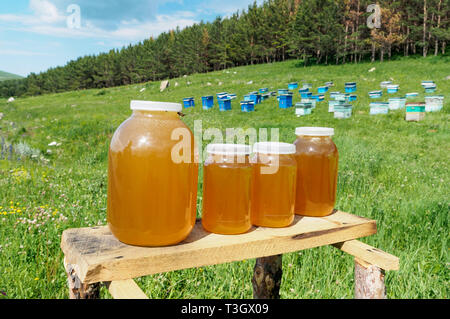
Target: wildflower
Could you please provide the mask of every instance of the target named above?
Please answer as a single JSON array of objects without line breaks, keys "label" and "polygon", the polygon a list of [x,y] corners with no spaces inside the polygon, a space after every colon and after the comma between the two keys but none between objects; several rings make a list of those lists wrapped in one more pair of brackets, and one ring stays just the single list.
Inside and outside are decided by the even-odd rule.
[{"label": "wildflower", "polygon": [[40,279],[37,277],[35,277],[34,280],[37,281]]}]

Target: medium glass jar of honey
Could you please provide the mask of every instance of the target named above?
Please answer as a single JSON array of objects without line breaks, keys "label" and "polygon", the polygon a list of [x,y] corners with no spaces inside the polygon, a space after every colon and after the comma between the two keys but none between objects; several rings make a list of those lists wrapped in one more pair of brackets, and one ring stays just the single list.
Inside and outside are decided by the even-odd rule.
[{"label": "medium glass jar of honey", "polygon": [[295,131],[297,138],[294,144],[296,146],[297,176],[295,214],[306,216],[325,216],[331,214],[334,208],[336,196],[336,192],[338,171],[338,150],[331,138],[334,134],[334,128],[314,127],[298,127]]},{"label": "medium glass jar of honey", "polygon": [[206,150],[208,155],[204,164],[203,175],[203,203],[202,224],[205,230],[215,233],[222,234],[237,234],[246,232],[251,228],[250,211],[250,199],[251,189],[252,167],[249,158],[251,150],[250,146],[239,144],[209,144]]},{"label": "medium glass jar of honey", "polygon": [[[132,115],[120,125],[113,135],[109,149],[108,174],[107,218],[109,227],[114,236],[124,243],[142,246],[164,246],[178,243],[187,237],[195,225],[198,169],[198,161],[195,161],[194,140],[192,132],[180,119],[177,113],[182,109],[180,104],[161,102],[139,101],[131,101]],[[173,151],[181,141],[174,138],[174,132],[180,133],[183,137],[185,157],[183,161],[176,157],[177,153]]]},{"label": "medium glass jar of honey", "polygon": [[296,191],[296,186],[297,164],[294,155],[296,151],[295,145],[286,143],[270,142],[261,142],[253,144],[253,155],[251,159],[253,167],[251,207],[251,218],[252,224],[256,226],[275,227],[285,227],[290,225],[294,219],[294,211]]}]

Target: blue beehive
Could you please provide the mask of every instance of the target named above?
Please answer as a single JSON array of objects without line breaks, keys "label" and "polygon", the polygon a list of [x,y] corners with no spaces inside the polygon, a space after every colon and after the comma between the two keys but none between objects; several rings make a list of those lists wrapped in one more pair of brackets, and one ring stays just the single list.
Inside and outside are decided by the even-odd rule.
[{"label": "blue beehive", "polygon": [[430,80],[426,80],[428,81],[422,81],[421,84],[425,89],[426,86],[435,85],[434,81]]},{"label": "blue beehive", "polygon": [[261,103],[261,94],[259,94],[259,93],[255,91],[256,92],[250,92],[249,94],[250,96],[250,100],[254,102],[255,105]]},{"label": "blue beehive", "polygon": [[231,99],[226,97],[224,98],[218,99],[219,109],[220,111],[224,111],[231,110]]},{"label": "blue beehive", "polygon": [[278,95],[286,94],[290,93],[288,89],[278,89]]},{"label": "blue beehive", "polygon": [[351,94],[350,96],[349,94],[348,100],[349,102],[354,101],[357,99],[357,95],[355,94]]},{"label": "blue beehive", "polygon": [[292,106],[292,94],[283,94],[279,95],[279,108],[288,108]]},{"label": "blue beehive", "polygon": [[268,92],[268,88],[260,88],[259,91],[259,93],[267,93]]},{"label": "blue beehive", "polygon": [[292,83],[288,83],[288,89],[292,90],[297,88],[298,87],[298,83],[296,82],[290,82]]},{"label": "blue beehive", "polygon": [[231,99],[236,99],[237,98],[236,94],[227,94],[227,96],[225,96]]},{"label": "blue beehive", "polygon": [[328,86],[322,86],[318,87],[318,93],[326,93],[328,90]]},{"label": "blue beehive", "polygon": [[214,101],[213,96],[203,96],[202,99],[202,103],[203,109],[209,109],[213,107],[214,103]]},{"label": "blue beehive", "polygon": [[183,104],[185,108],[194,107],[195,105],[194,98],[192,97],[188,97],[190,98],[184,98],[183,100]]},{"label": "blue beehive", "polygon": [[307,98],[311,96],[312,94],[313,93],[309,92],[309,88],[301,88],[303,89],[299,89],[300,96],[303,98]]},{"label": "blue beehive", "polygon": [[370,91],[369,93],[369,97],[372,98],[380,98],[382,96],[382,92],[381,90],[377,90],[375,91]]},{"label": "blue beehive", "polygon": [[261,94],[261,101],[263,101],[269,98],[270,96],[270,94],[268,93],[264,93],[266,94]]},{"label": "blue beehive", "polygon": [[411,93],[406,93],[405,95],[406,99],[414,98],[418,96],[418,93],[416,92],[409,92]]},{"label": "blue beehive", "polygon": [[218,99],[227,97],[228,93],[226,92],[221,92],[216,94],[217,98]]},{"label": "blue beehive", "polygon": [[393,83],[390,81],[383,81],[380,83],[380,87],[384,89],[385,87],[386,89],[387,85],[391,85]]},{"label": "blue beehive", "polygon": [[253,101],[242,101],[240,102],[241,106],[241,111],[244,112],[249,112],[254,111],[254,105],[255,105]]},{"label": "blue beehive", "polygon": [[391,94],[394,93],[398,92],[399,85],[398,85],[390,84],[392,85],[387,85],[387,93]]},{"label": "blue beehive", "polygon": [[324,99],[324,95],[322,94],[318,94],[320,95],[311,95],[310,98],[314,99],[318,102],[323,101]]},{"label": "blue beehive", "polygon": [[436,85],[428,85],[423,88],[425,88],[425,92],[428,93],[432,93],[436,91]]},{"label": "blue beehive", "polygon": [[351,93],[356,92],[356,82],[346,82],[345,85],[345,92],[347,93]]}]

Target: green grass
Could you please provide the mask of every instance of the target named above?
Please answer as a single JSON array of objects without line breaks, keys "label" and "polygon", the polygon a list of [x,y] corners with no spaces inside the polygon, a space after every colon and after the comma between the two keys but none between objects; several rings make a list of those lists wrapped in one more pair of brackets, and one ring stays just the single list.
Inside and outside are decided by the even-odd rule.
[{"label": "green grass", "polygon": [[[448,126],[450,99],[450,64],[448,59],[427,58],[423,59],[405,59],[383,63],[331,66],[295,67],[296,61],[244,67],[172,80],[170,88],[160,94],[158,82],[99,90],[88,90],[19,99],[12,104],[0,99],[0,113],[4,114],[0,124],[0,135],[10,143],[25,143],[37,156],[33,159],[23,156],[21,160],[0,160],[0,211],[7,215],[0,215],[0,279],[0,298],[67,298],[68,293],[59,245],[62,231],[68,228],[105,224],[106,213],[107,156],[109,142],[114,131],[130,114],[129,103],[131,99],[140,99],[181,102],[183,97],[195,96],[197,107],[182,111],[187,115],[182,119],[193,129],[194,120],[203,119],[203,129],[216,126],[222,130],[233,127],[280,128],[280,141],[294,142],[294,128],[298,126],[328,126],[336,128],[334,139],[340,154],[338,190],[336,207],[341,210],[377,220],[378,233],[362,241],[400,257],[400,270],[386,273],[388,298],[448,298],[450,276],[448,254],[450,132]],[[287,87],[287,82],[304,80],[312,83],[314,89],[326,81],[334,81],[333,91],[343,91],[344,81],[358,81],[357,98],[351,119],[337,120],[328,111],[328,102],[320,102],[312,115],[296,118],[293,109],[278,109],[275,97],[256,107],[257,112],[241,113],[236,99],[230,112],[220,113],[216,107],[208,112],[201,109],[200,97],[223,91],[238,94],[238,101],[248,92],[263,87],[273,90]],[[281,298],[353,298],[353,258],[331,247],[322,247],[284,255]],[[254,259],[226,264],[172,272],[140,278],[136,282],[153,298],[252,298],[251,280]],[[427,113],[424,120],[417,123],[404,121],[404,110],[393,111],[386,115],[370,116],[368,91],[378,89],[380,81],[391,79],[400,86],[399,96],[409,92],[420,92],[419,101],[424,97],[420,81],[431,79],[437,83],[437,93],[445,96],[444,110],[436,113]],[[200,171],[198,207],[201,207],[201,175]],[[52,141],[60,142],[60,146],[47,146]],[[110,295],[103,289],[103,298]],[[297,92],[293,101],[300,100]],[[385,92],[382,100],[388,100]]]},{"label": "green grass", "polygon": [[23,77],[15,74],[14,74],[2,71],[0,71],[0,81],[7,80],[15,79],[19,79]]}]

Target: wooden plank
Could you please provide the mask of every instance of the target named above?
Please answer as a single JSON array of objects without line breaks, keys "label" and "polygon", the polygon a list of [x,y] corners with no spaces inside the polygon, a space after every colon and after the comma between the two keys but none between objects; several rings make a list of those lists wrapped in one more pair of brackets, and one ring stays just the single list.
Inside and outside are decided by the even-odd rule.
[{"label": "wooden plank", "polygon": [[147,295],[143,292],[133,279],[122,280],[114,281],[107,283],[107,287],[113,298],[118,299],[149,299]]},{"label": "wooden plank", "polygon": [[351,240],[349,241],[333,244],[333,246],[341,250],[370,264],[375,265],[385,270],[399,270],[399,258],[383,251],[361,242],[357,240]]},{"label": "wooden plank", "polygon": [[157,273],[236,261],[246,259],[271,256],[346,241],[370,235],[376,233],[376,221],[337,211],[330,216],[321,218],[296,216],[292,225],[285,228],[276,228],[254,227],[247,233],[236,235],[222,235],[210,233],[204,230],[199,219],[189,237],[179,244],[167,247],[140,247],[127,245],[118,241],[111,233],[107,226],[64,230],[62,236],[61,247],[69,263],[77,266],[77,272],[82,282],[87,283],[128,279]]},{"label": "wooden plank", "polygon": [[369,264],[355,257],[355,299],[386,299],[385,275],[384,270],[374,265]]}]

